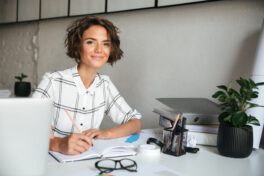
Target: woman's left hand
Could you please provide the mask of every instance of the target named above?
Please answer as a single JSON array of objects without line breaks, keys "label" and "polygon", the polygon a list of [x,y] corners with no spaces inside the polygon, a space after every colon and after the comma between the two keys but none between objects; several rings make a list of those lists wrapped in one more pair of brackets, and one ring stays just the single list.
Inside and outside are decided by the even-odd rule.
[{"label": "woman's left hand", "polygon": [[107,130],[91,129],[84,131],[83,133],[87,136],[91,138],[102,139],[108,139],[110,138],[110,134],[108,133],[111,133]]}]

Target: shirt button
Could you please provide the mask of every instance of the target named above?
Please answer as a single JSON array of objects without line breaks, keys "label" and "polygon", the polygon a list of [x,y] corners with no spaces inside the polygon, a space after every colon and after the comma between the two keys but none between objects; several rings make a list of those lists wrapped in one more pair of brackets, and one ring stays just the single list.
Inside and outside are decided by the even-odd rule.
[{"label": "shirt button", "polygon": [[88,92],[90,91],[86,91],[86,94],[90,93]]},{"label": "shirt button", "polygon": [[79,124],[82,126],[83,126],[83,123]]},{"label": "shirt button", "polygon": [[84,110],[85,110],[85,107],[81,108]]}]

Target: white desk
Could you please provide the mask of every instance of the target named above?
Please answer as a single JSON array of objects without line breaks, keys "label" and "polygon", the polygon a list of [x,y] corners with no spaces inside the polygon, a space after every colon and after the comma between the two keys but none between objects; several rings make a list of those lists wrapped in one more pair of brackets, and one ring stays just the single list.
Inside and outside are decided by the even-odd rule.
[{"label": "white desk", "polygon": [[[141,154],[135,156],[127,157],[135,160],[138,165],[138,173],[133,173],[126,171],[114,171],[112,175],[121,176],[129,175],[152,176],[220,176],[264,176],[264,149],[254,150],[251,155],[247,158],[241,159],[237,159],[220,156],[217,151],[216,147],[210,147],[198,146],[201,150],[196,154],[192,154],[188,153],[180,157],[176,157],[164,154],[161,154],[157,156],[153,156]],[[59,163],[50,157],[48,167],[47,176],[94,176],[98,174],[98,171],[95,169],[94,164],[97,160],[90,160],[78,162],[67,163],[63,164]]]}]

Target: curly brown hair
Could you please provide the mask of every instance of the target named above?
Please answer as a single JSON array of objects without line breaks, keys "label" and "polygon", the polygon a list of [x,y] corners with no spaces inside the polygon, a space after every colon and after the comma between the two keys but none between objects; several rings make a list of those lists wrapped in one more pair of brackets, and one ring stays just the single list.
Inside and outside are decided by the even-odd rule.
[{"label": "curly brown hair", "polygon": [[80,61],[81,44],[82,36],[85,31],[86,30],[92,26],[97,25],[104,27],[106,29],[110,39],[111,45],[111,49],[109,58],[107,62],[111,65],[112,65],[118,60],[120,60],[123,55],[123,52],[120,47],[120,40],[118,35],[119,31],[117,27],[113,25],[113,23],[106,19],[91,16],[87,16],[85,17],[77,20],[70,24],[66,31],[67,31],[67,35],[65,41],[65,46],[67,49],[66,54],[71,58],[75,59],[75,60],[78,64]]}]

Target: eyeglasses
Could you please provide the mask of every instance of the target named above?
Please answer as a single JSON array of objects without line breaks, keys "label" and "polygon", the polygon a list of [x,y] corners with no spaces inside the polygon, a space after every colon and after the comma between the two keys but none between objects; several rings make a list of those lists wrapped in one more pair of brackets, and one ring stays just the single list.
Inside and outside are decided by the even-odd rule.
[{"label": "eyeglasses", "polygon": [[115,170],[126,170],[130,172],[137,172],[137,163],[133,160],[126,158],[120,160],[106,159],[100,160],[95,163],[95,167],[101,172],[98,174],[109,173]]}]

